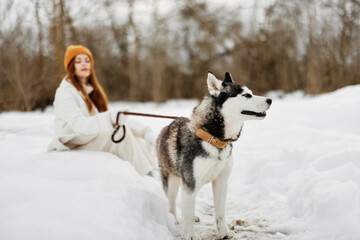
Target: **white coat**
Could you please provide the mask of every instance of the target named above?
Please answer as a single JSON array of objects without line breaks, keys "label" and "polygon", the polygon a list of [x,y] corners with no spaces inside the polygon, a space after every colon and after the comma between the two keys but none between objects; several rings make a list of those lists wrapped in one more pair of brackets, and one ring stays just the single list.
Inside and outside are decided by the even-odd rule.
[{"label": "white coat", "polygon": [[[52,141],[48,147],[48,151],[61,151],[75,149],[83,149],[90,150],[111,152],[128,161],[133,164],[140,174],[144,174],[156,167],[153,156],[150,153],[147,145],[143,138],[145,134],[150,128],[137,123],[132,123],[126,124],[127,129],[124,141],[118,144],[113,143],[110,137],[114,128],[111,119],[109,111],[99,113],[95,106],[90,114],[86,105],[84,96],[68,80],[63,79],[55,94],[54,105],[55,118],[54,123],[55,135]],[[88,95],[92,90],[91,86],[84,87]]]}]

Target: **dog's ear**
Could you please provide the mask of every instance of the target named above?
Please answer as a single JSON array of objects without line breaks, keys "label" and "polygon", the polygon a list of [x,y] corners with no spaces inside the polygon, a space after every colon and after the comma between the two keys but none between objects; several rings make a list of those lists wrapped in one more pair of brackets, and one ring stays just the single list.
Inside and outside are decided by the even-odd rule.
[{"label": "dog's ear", "polygon": [[224,82],[227,82],[234,83],[233,79],[232,78],[230,73],[228,71],[227,73],[226,71],[225,76]]},{"label": "dog's ear", "polygon": [[223,87],[222,85],[222,81],[218,80],[211,72],[208,72],[207,80],[208,90],[211,95],[218,96],[220,92]]}]

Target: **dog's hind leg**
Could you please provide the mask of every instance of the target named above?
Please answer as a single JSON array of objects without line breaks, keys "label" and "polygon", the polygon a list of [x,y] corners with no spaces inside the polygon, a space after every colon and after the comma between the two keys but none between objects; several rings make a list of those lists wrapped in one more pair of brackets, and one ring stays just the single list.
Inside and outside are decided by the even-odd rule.
[{"label": "dog's hind leg", "polygon": [[171,173],[168,177],[168,188],[166,193],[170,206],[170,213],[172,213],[173,214],[175,218],[176,224],[179,224],[176,214],[176,199],[178,192],[180,182],[180,178],[179,177],[172,174]]}]

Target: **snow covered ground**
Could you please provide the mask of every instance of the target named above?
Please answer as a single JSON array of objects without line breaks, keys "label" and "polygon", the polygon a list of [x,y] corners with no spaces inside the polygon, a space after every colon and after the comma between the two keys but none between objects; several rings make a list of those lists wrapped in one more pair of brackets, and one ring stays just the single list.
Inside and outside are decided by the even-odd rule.
[{"label": "snow covered ground", "polygon": [[[245,124],[241,137],[234,145],[234,167],[229,183],[226,214],[228,223],[237,232],[236,239],[268,239],[355,240],[360,239],[360,85],[343,88],[335,92],[315,97],[307,97],[298,92],[280,98],[275,98],[266,118],[261,121],[250,121]],[[9,112],[0,114],[0,240],[49,239],[103,240],[136,239],[181,239],[182,227],[173,224],[174,220],[168,212],[168,204],[158,180],[137,174],[131,165],[108,153],[86,151],[49,153],[45,150],[53,134],[52,125],[53,111],[51,107],[44,112]],[[202,220],[194,226],[203,239],[215,239],[216,228],[214,222],[211,186],[209,183],[199,192],[196,205],[196,213]],[[194,100],[170,101],[164,104],[144,103],[112,103],[113,107],[124,104],[131,106],[134,111],[181,116],[190,116],[193,107],[198,103]],[[152,127],[155,135],[171,120],[131,117]],[[178,213],[181,217],[179,195],[178,200]]]}]

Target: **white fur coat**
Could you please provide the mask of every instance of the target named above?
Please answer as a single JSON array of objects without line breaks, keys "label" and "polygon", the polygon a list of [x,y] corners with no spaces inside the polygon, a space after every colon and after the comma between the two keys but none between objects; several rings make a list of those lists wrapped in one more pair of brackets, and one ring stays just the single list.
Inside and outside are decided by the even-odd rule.
[{"label": "white fur coat", "polygon": [[[113,130],[113,124],[110,115],[110,111],[103,112],[99,113],[95,106],[93,112],[89,113],[83,96],[70,82],[65,79],[63,79],[55,94],[54,107],[55,115],[54,124],[55,134],[54,138],[48,147],[48,151],[58,151],[69,150],[70,148],[68,143],[79,145],[85,144],[89,142],[101,133],[108,132]],[[130,124],[126,124],[136,136],[143,137],[146,131],[150,130],[150,128],[141,125],[137,123]],[[92,91],[92,87],[86,87],[85,89],[88,93]]]}]

